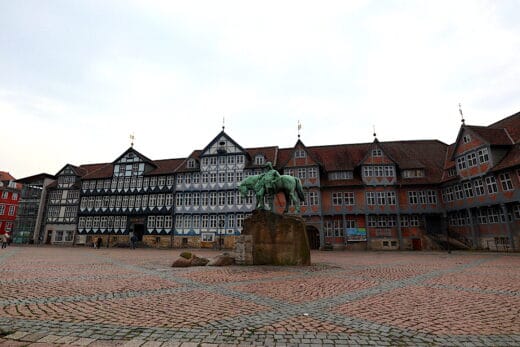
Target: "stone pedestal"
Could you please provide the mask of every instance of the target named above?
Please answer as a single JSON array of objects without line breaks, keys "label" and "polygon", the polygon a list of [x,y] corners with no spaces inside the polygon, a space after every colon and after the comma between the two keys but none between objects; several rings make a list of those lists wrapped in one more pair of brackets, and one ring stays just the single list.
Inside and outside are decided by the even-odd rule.
[{"label": "stone pedestal", "polygon": [[310,250],[304,221],[300,217],[276,214],[269,211],[259,210],[255,210],[250,218],[245,219],[242,234],[237,241],[235,251],[235,259],[238,264],[253,265],[310,265]]}]

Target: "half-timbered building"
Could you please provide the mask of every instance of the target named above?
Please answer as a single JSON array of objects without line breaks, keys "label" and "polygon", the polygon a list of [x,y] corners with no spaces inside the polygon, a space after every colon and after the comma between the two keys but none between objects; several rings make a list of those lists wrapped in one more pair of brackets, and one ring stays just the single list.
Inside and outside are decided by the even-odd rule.
[{"label": "half-timbered building", "polygon": [[[520,218],[520,112],[489,126],[461,125],[455,144],[448,145],[436,140],[396,141],[380,141],[376,138],[368,143],[315,146],[306,146],[299,136],[294,146],[285,149],[275,146],[244,148],[223,130],[202,149],[193,151],[187,158],[151,160],[131,147],[111,163],[76,166],[67,165],[57,174],[58,180],[50,187],[46,207],[45,228],[39,233],[54,242],[70,242],[91,244],[100,238],[104,246],[129,245],[129,236],[134,235],[144,244],[155,247],[199,247],[232,248],[246,218],[257,204],[252,193],[243,198],[236,187],[246,176],[262,173],[268,161],[281,173],[296,176],[302,181],[305,198],[302,202],[301,215],[306,221],[311,248],[413,250],[450,246],[492,249],[518,249]],[[280,212],[286,203],[282,193],[274,199],[274,209]],[[290,214],[296,210],[291,205]]]}]

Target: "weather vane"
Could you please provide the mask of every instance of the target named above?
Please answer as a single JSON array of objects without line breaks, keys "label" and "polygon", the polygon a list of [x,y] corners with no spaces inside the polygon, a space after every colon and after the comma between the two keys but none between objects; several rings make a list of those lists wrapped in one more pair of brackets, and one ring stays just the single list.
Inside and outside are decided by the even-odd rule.
[{"label": "weather vane", "polygon": [[377,135],[376,134],[375,125],[373,125],[373,135],[375,139]]},{"label": "weather vane", "polygon": [[300,139],[300,131],[302,127],[300,120],[298,120],[298,139]]},{"label": "weather vane", "polygon": [[135,137],[134,133],[131,133],[129,137],[131,141],[131,147],[133,148]]},{"label": "weather vane", "polygon": [[459,103],[459,112],[461,116],[461,121],[463,125],[465,125],[465,121],[464,116],[462,110],[461,103]]},{"label": "weather vane", "polygon": [[225,117],[223,117],[222,122],[222,131],[224,131],[225,127]]}]

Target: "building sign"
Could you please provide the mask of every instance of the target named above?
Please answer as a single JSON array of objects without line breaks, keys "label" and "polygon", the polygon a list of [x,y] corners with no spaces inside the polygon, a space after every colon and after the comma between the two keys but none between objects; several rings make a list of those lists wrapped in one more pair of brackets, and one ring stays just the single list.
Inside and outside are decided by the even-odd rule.
[{"label": "building sign", "polygon": [[347,241],[366,241],[367,239],[367,233],[366,228],[347,228],[346,231],[346,235]]}]

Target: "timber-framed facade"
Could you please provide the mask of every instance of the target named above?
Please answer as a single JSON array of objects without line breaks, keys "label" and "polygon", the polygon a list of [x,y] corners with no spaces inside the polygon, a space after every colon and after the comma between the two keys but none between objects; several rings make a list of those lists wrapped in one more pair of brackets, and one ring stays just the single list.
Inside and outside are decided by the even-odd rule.
[{"label": "timber-framed facade", "polygon": [[[487,127],[462,125],[454,144],[448,145],[436,140],[398,141],[380,141],[376,138],[369,143],[316,146],[306,146],[299,138],[292,148],[266,147],[244,148],[222,129],[202,150],[194,150],[187,158],[152,160],[131,147],[111,163],[76,166],[67,165],[56,175],[57,181],[50,189],[45,207],[47,212],[43,231],[52,244],[64,239],[55,223],[60,222],[76,232],[72,237],[74,244],[91,244],[100,237],[104,246],[128,245],[130,235],[136,235],[143,244],[154,247],[197,247],[232,248],[236,237],[241,232],[243,220],[250,214],[255,205],[254,196],[241,197],[236,187],[245,176],[261,173],[269,160],[280,173],[298,176],[304,185],[305,199],[302,203],[301,215],[306,221],[310,243],[313,248],[410,250],[429,249],[449,244],[462,248],[518,250],[520,221],[520,116],[519,112]],[[286,202],[281,195],[275,199],[275,209],[281,209]],[[67,231],[67,242],[71,239]]]}]

